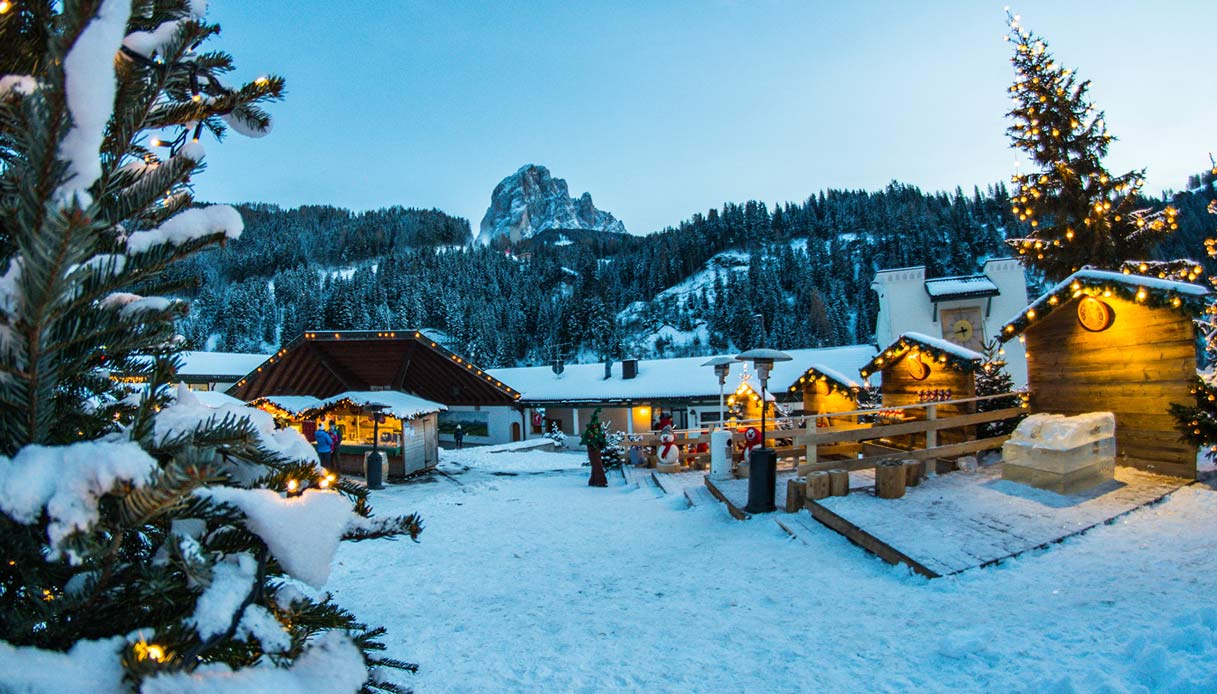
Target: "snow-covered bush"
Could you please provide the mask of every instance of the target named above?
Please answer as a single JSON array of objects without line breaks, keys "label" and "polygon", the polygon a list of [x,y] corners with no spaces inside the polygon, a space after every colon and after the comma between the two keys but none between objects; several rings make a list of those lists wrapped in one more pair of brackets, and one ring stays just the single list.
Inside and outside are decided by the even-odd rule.
[{"label": "snow-covered bush", "polygon": [[556,449],[565,449],[567,442],[567,435],[561,431],[557,424],[552,422],[550,431],[545,434],[545,437],[551,440]]},{"label": "snow-covered bush", "polygon": [[[173,279],[165,272],[173,263],[242,233],[242,219],[231,206],[195,206],[189,183],[204,161],[203,139],[230,130],[256,137],[268,133],[272,122],[260,105],[280,97],[284,81],[271,75],[231,88],[219,79],[234,68],[228,54],[198,50],[219,28],[204,22],[205,0],[43,0],[6,4],[0,15],[0,68],[19,74],[0,75],[0,558],[0,691],[44,692],[297,691],[354,691],[378,687],[384,668],[410,668],[409,664],[377,656],[379,630],[366,627],[320,592],[339,541],[419,533],[417,517],[372,519],[362,488],[328,477],[308,443],[292,431],[275,430],[271,416],[241,406],[207,407],[186,390],[172,391],[181,341],[174,328],[187,304],[166,296],[194,279]],[[114,376],[144,381],[135,397]]]}]

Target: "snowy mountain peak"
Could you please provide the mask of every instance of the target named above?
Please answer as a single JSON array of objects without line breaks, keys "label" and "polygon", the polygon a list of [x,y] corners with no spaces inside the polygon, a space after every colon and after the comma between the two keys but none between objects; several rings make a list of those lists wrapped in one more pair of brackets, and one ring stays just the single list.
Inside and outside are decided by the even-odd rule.
[{"label": "snowy mountain peak", "polygon": [[624,225],[611,214],[596,208],[589,193],[585,192],[577,200],[570,197],[566,180],[552,177],[547,167],[529,164],[502,180],[493,191],[490,205],[480,224],[479,242],[486,243],[504,236],[514,243],[549,229],[574,229],[620,233],[627,233]]}]

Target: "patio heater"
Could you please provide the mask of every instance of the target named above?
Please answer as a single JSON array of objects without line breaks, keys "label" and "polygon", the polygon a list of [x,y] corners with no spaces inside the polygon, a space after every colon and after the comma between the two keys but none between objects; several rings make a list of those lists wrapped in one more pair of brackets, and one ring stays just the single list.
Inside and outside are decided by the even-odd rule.
[{"label": "patio heater", "polygon": [[368,489],[383,489],[383,457],[378,448],[379,437],[378,425],[383,418],[382,412],[389,406],[379,403],[368,403],[364,405],[364,409],[372,413],[373,427],[373,441],[372,448],[365,460],[365,476]]},{"label": "patio heater", "polygon": [[719,425],[711,434],[711,478],[717,480],[731,479],[731,457],[729,453],[731,434],[726,428],[725,415],[725,383],[730,371],[730,366],[735,360],[730,357],[714,357],[706,362],[701,366],[713,366],[720,385],[720,412]]},{"label": "patio heater", "polygon": [[774,362],[789,361],[793,358],[784,352],[770,349],[760,348],[747,351],[735,357],[736,361],[751,362],[761,384],[761,447],[753,450],[750,457],[749,472],[749,488],[748,503],[744,510],[749,513],[767,513],[775,510],[776,466],[776,452],[765,445],[765,421],[767,382]]}]

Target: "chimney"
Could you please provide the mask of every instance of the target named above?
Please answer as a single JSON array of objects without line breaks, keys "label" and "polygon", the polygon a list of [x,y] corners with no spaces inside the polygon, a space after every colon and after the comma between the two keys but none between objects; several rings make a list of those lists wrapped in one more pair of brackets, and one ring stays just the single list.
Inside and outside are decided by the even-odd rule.
[{"label": "chimney", "polygon": [[635,378],[637,374],[638,364],[638,359],[627,359],[622,361],[622,379],[626,380]]},{"label": "chimney", "polygon": [[604,380],[610,380],[612,373],[612,361],[607,359],[604,363]]}]

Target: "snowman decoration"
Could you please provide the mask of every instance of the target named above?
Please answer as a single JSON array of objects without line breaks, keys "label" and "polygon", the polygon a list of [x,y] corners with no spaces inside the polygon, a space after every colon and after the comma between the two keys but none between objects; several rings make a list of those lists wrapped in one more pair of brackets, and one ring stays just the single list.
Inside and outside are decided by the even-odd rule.
[{"label": "snowman decoration", "polygon": [[761,443],[760,431],[755,427],[748,427],[744,433],[745,441],[744,446],[743,463],[746,464],[750,462],[750,458],[753,450],[760,447]]},{"label": "snowman decoration", "polygon": [[679,464],[680,458],[680,449],[675,443],[675,437],[672,431],[671,427],[666,427],[662,430],[660,438],[661,444],[657,453],[659,463],[666,465],[675,465]]}]

